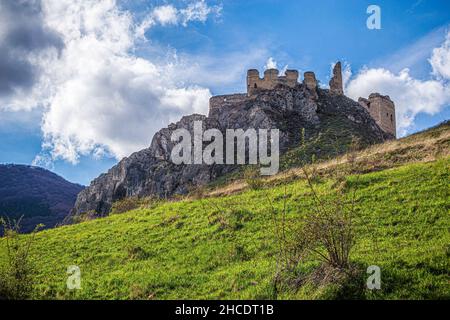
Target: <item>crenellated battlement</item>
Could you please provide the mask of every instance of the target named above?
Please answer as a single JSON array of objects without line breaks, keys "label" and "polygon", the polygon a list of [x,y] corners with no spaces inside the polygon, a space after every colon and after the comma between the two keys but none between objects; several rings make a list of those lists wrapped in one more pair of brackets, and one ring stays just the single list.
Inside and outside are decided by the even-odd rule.
[{"label": "crenellated battlement", "polygon": [[[254,69],[250,69],[247,73],[247,92],[248,96],[254,95],[257,91],[261,89],[266,90],[273,90],[277,85],[282,84],[294,88],[299,82],[299,72],[296,70],[286,70],[284,75],[280,77],[278,69],[269,69],[265,70],[263,79],[261,78],[258,70]],[[304,77],[303,84],[310,90],[316,94],[316,90],[318,85],[314,72],[310,71],[304,72]]]},{"label": "crenellated battlement", "polygon": [[276,69],[267,69],[264,73],[264,77],[260,78],[259,70],[254,69],[250,69],[247,73],[247,92],[250,97],[255,91],[259,89],[263,89],[270,90],[275,88],[278,84],[282,84],[286,85],[290,87],[294,87],[298,84],[299,72],[296,70],[287,70],[284,76],[279,76],[279,71]]},{"label": "crenellated battlement", "polygon": [[[243,94],[214,97],[210,99],[210,112],[217,112],[223,105],[241,102],[250,97],[255,97],[259,90],[271,90],[275,89],[277,85],[282,84],[293,88],[299,85],[299,72],[296,70],[286,70],[285,75],[280,76],[278,69],[265,69],[263,78],[260,78],[260,74],[258,70],[254,69],[247,70],[247,95]],[[389,97],[375,93],[370,95],[368,99],[360,98],[359,103],[368,110],[370,114],[383,131],[390,134],[395,137],[396,133],[395,105]],[[329,93],[335,96],[343,96],[344,94],[342,71],[342,66],[341,62],[337,62],[333,68],[333,73],[329,83]],[[318,99],[318,82],[314,72],[306,71],[302,83],[303,88],[309,89],[310,97],[314,100]]]}]

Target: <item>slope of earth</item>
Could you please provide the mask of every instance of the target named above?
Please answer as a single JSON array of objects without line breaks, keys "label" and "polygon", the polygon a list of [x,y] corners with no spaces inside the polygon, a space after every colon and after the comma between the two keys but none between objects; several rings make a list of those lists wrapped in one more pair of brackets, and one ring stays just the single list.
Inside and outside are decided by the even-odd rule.
[{"label": "slope of earth", "polygon": [[106,173],[98,177],[84,190],[78,196],[73,212],[74,220],[81,215],[102,216],[109,214],[113,202],[124,198],[152,196],[163,198],[187,194],[191,188],[207,184],[231,172],[235,172],[241,167],[237,165],[210,165],[202,164],[174,165],[171,160],[171,153],[176,143],[171,140],[172,133],[179,129],[186,129],[192,136],[195,121],[203,122],[203,130],[217,129],[225,136],[226,129],[280,129],[280,152],[283,153],[297,146],[302,138],[308,141],[319,139],[332,141],[337,148],[325,148],[315,151],[318,158],[330,157],[345,151],[354,136],[358,138],[364,146],[382,142],[392,137],[381,130],[365,108],[358,103],[344,96],[335,95],[322,88],[313,93],[305,85],[299,84],[294,88],[280,85],[273,90],[261,90],[254,96],[249,97],[244,93],[226,97],[220,96],[211,98],[209,117],[196,114],[184,117],[178,122],[172,124],[156,133],[149,148],[139,151],[124,159]]},{"label": "slope of earth", "polygon": [[[358,210],[354,220],[356,243],[350,257],[352,262],[361,267],[362,273],[348,283],[336,285],[301,286],[294,290],[274,290],[273,281],[276,268],[277,247],[271,204],[280,209],[287,203],[288,220],[309,212],[314,204],[306,182],[300,177],[285,179],[258,190],[243,189],[240,193],[224,196],[174,202],[156,202],[132,211],[78,224],[44,231],[37,234],[31,255],[37,270],[35,298],[118,299],[319,299],[346,298],[373,299],[448,299],[450,290],[449,278],[450,234],[449,198],[450,160],[448,150],[440,147],[441,153],[420,161],[412,158],[390,169],[386,166],[369,173],[359,173],[345,177],[347,181],[357,187],[356,200]],[[373,291],[367,290],[365,268],[374,264],[381,268],[382,285],[380,290]],[[71,265],[78,265],[81,271],[82,289],[74,291],[66,290],[67,268]],[[314,183],[320,194],[327,195],[334,182],[332,178],[325,176]],[[430,137],[448,132],[446,125],[412,137],[417,141],[427,141]],[[4,241],[0,240],[0,260],[5,258]],[[302,266],[307,270],[317,265],[318,261],[313,260]]]}]

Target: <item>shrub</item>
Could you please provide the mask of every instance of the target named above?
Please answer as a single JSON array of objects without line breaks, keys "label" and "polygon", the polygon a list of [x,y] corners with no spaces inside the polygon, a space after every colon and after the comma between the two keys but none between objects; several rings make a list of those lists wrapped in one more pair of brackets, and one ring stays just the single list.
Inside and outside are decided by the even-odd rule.
[{"label": "shrub", "polygon": [[134,210],[141,208],[153,208],[158,203],[159,199],[151,197],[127,197],[120,200],[114,202],[111,209],[111,214],[119,214]]},{"label": "shrub", "polygon": [[249,167],[244,170],[244,178],[250,189],[255,190],[261,190],[264,185],[263,181],[259,175],[259,171],[257,169],[250,167]]},{"label": "shrub", "polygon": [[33,290],[33,265],[29,257],[30,248],[34,241],[36,232],[43,226],[39,224],[35,229],[32,234],[24,238],[19,236],[20,226],[20,221],[11,223],[0,217],[0,226],[3,230],[4,234],[3,238],[6,244],[6,258],[0,266],[0,299],[15,300],[25,300],[31,297]]},{"label": "shrub", "polygon": [[[300,270],[301,264],[314,259],[319,261],[321,270],[333,270],[328,272],[313,272],[309,275],[316,278],[320,275],[337,280],[345,278],[336,275],[340,273],[348,275],[353,273],[350,261],[350,253],[354,244],[355,234],[352,218],[355,214],[355,189],[351,190],[346,178],[348,174],[354,172],[355,154],[351,151],[348,156],[347,166],[337,166],[333,173],[335,182],[330,193],[323,195],[316,190],[314,174],[304,166],[302,171],[310,191],[308,195],[313,202],[311,212],[299,212],[295,222],[289,221],[287,214],[287,196],[285,191],[284,201],[280,215],[272,203],[272,207],[275,229],[275,233],[278,244],[278,268],[274,284],[285,284],[297,286],[301,285],[305,279],[305,272]],[[328,276],[335,273],[333,277]]]}]

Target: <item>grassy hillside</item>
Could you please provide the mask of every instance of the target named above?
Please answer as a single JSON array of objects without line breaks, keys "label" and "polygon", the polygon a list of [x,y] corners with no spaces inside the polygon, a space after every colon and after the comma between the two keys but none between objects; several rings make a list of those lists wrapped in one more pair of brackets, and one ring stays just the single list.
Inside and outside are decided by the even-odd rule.
[{"label": "grassy hillside", "polygon": [[[450,298],[449,272],[450,268],[450,204],[449,200],[450,162],[447,151],[441,149],[431,158],[399,162],[390,169],[375,166],[369,161],[364,162],[361,172],[347,177],[347,183],[357,187],[356,197],[357,215],[354,220],[357,241],[349,259],[359,270],[356,275],[340,283],[310,284],[283,290],[275,290],[273,283],[276,267],[278,247],[275,235],[272,204],[280,210],[286,204],[289,220],[294,224],[299,215],[308,214],[314,204],[306,181],[293,172],[281,175],[259,191],[243,187],[236,191],[216,197],[147,204],[133,211],[83,223],[40,232],[36,237],[31,254],[37,272],[35,298],[80,299],[302,299],[357,298],[365,299]],[[377,264],[381,269],[382,290],[370,291],[366,289],[366,267]],[[66,290],[67,268],[70,264],[80,266],[83,289],[75,291]],[[333,187],[334,179],[324,174],[313,182],[321,195],[327,195]],[[445,130],[439,133],[425,133],[399,143],[398,151],[411,141],[428,141],[430,134],[439,140],[449,131]],[[307,260],[301,267],[305,275],[319,265],[318,260]],[[0,238],[0,260],[5,257],[5,241]],[[317,164],[319,172],[330,167],[330,163]],[[370,154],[372,160],[375,153],[365,150],[358,155]]]}]

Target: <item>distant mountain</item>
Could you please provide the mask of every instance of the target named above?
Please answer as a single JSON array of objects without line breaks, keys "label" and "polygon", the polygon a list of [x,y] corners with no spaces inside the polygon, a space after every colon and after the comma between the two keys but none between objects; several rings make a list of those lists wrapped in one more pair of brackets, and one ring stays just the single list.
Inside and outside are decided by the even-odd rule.
[{"label": "distant mountain", "polygon": [[6,164],[8,165],[0,165],[0,216],[7,217],[10,219],[17,219],[23,216],[21,227],[21,232],[29,232],[33,230],[37,224],[44,224],[46,228],[51,228],[63,221],[74,204],[78,193],[83,190],[83,186],[71,183],[59,176],[49,171],[42,168],[31,166]]}]

